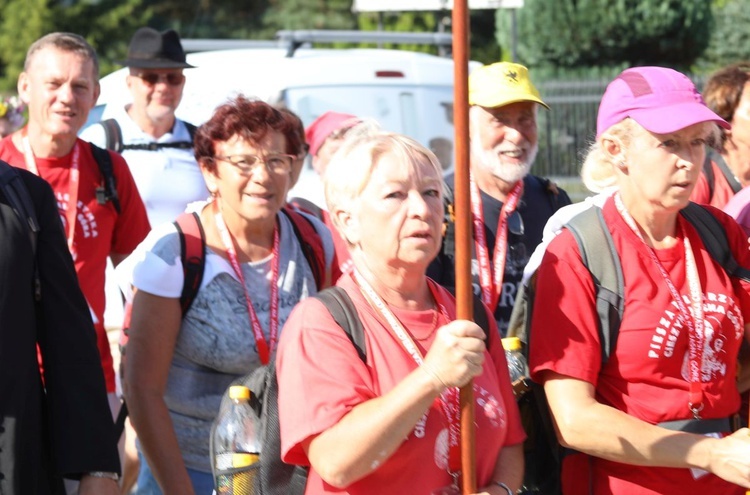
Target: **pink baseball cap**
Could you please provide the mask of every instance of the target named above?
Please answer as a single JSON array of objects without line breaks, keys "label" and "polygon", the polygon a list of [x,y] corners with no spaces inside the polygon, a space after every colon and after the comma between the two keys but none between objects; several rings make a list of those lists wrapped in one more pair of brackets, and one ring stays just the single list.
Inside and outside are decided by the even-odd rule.
[{"label": "pink baseball cap", "polygon": [[661,134],[671,133],[700,122],[712,121],[726,129],[730,129],[730,125],[707,107],[702,97],[688,77],[672,69],[660,67],[635,67],[623,71],[607,87],[599,106],[597,122],[597,138],[610,127],[628,117],[633,119],[648,131]]},{"label": "pink baseball cap", "polygon": [[340,113],[332,111],[327,111],[311,123],[305,132],[306,141],[309,146],[309,153],[314,157],[320,148],[328,137],[336,131],[347,129],[359,123],[362,120],[351,114]]}]

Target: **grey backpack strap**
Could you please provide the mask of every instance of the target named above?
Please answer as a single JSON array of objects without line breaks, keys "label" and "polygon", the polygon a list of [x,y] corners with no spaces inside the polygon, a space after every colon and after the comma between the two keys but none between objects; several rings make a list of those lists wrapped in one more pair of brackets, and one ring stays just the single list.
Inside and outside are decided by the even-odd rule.
[{"label": "grey backpack strap", "polygon": [[698,204],[690,202],[687,206],[680,211],[683,217],[695,227],[711,257],[719,263],[729,275],[750,282],[750,270],[738,264],[729,246],[726,232],[723,226],[717,218],[708,210],[704,207]]},{"label": "grey backpack strap", "polygon": [[735,194],[739,192],[742,188],[741,184],[737,179],[719,152],[711,148],[709,148],[706,154],[706,160],[710,160],[714,162],[722,173],[723,176]]},{"label": "grey backpack strap", "polygon": [[588,269],[591,274],[595,287],[597,311],[599,318],[599,332],[602,351],[602,364],[606,364],[616,342],[624,308],[624,283],[622,269],[619,256],[615,248],[613,240],[604,220],[601,208],[597,207],[591,207],[570,220],[566,227],[573,235],[576,240],[583,263]]},{"label": "grey backpack strap", "polygon": [[356,309],[351,299],[344,289],[337,286],[333,286],[318,293],[314,296],[324,304],[336,322],[343,330],[354,346],[361,360],[366,363],[367,356],[367,352],[364,334],[364,330]]},{"label": "grey backpack strap", "polygon": [[121,153],[123,149],[123,141],[121,129],[118,123],[115,119],[111,118],[100,122],[105,132],[106,149]]}]

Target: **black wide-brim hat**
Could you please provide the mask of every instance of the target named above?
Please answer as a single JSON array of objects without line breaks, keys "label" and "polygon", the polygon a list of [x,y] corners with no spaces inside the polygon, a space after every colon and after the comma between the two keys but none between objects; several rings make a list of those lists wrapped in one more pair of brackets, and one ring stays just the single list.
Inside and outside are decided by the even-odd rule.
[{"label": "black wide-brim hat", "polygon": [[170,29],[161,33],[152,28],[144,27],[137,30],[131,40],[128,50],[127,59],[117,62],[127,67],[159,69],[182,68],[195,68],[186,62],[186,56],[176,31]]}]

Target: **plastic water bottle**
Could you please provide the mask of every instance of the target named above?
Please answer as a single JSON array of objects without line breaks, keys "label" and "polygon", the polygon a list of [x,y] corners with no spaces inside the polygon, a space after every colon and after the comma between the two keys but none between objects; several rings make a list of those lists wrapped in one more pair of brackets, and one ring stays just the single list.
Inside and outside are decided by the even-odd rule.
[{"label": "plastic water bottle", "polygon": [[508,337],[502,339],[502,344],[505,351],[506,358],[508,365],[511,383],[513,383],[524,377],[528,377],[529,374],[527,362],[522,352],[522,345],[521,340],[517,337]]},{"label": "plastic water bottle", "polygon": [[256,475],[258,470],[261,451],[261,440],[260,421],[249,402],[251,392],[246,386],[232,386],[229,390],[231,405],[223,411],[217,419],[213,442],[217,475],[216,484],[216,495],[250,495],[253,491]]}]

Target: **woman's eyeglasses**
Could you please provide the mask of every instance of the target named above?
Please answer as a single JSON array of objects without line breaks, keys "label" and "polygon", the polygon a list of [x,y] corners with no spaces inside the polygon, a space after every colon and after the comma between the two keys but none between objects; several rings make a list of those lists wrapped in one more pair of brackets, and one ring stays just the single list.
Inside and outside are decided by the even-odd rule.
[{"label": "woman's eyeglasses", "polygon": [[182,73],[171,73],[161,74],[153,72],[142,72],[134,75],[144,81],[148,86],[155,86],[159,81],[164,81],[171,86],[178,86],[184,83],[185,77]]},{"label": "woman's eyeglasses", "polygon": [[219,160],[230,164],[239,169],[242,174],[248,175],[255,171],[258,166],[264,164],[267,170],[272,173],[281,174],[290,172],[292,164],[296,157],[288,154],[271,154],[262,156],[251,154],[243,155],[219,156],[214,157],[214,160]]}]

